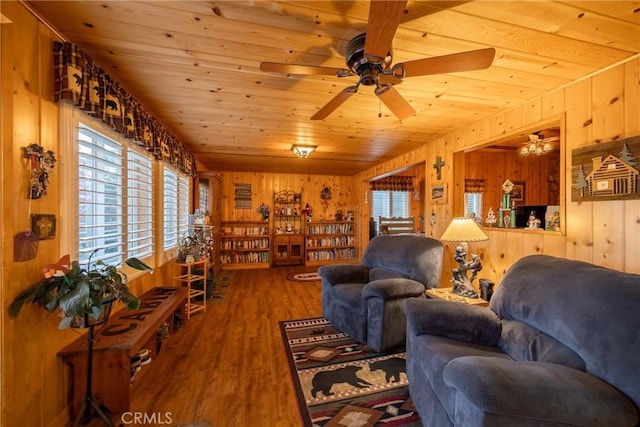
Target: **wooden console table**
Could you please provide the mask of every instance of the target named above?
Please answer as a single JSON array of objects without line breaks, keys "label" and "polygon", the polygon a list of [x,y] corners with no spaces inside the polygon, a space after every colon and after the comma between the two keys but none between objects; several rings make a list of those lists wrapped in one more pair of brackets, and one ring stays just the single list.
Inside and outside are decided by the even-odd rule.
[{"label": "wooden console table", "polygon": [[[94,343],[92,389],[98,403],[105,406],[111,412],[117,414],[130,410],[131,379],[131,359],[140,350],[144,348],[149,349],[153,360],[158,354],[157,329],[166,322],[169,326],[170,334],[174,331],[174,314],[178,309],[183,312],[187,293],[186,288],[166,287],[154,287],[140,297],[141,305],[137,310],[122,309],[110,317],[107,322],[95,335]],[[82,336],[61,350],[58,354],[71,368],[73,404],[71,410],[71,419],[75,419],[84,404],[86,391],[87,355],[88,345],[86,336]]]},{"label": "wooden console table", "polygon": [[452,288],[450,287],[448,288],[436,288],[428,289],[425,291],[427,298],[439,299],[463,303],[466,304],[483,306],[488,308],[489,302],[480,298],[470,298],[462,296],[452,292]]}]

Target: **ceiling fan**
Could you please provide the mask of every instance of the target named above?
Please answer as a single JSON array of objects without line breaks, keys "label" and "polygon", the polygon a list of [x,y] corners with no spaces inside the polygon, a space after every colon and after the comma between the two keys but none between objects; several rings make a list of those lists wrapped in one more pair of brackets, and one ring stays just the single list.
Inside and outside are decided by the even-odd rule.
[{"label": "ceiling fan", "polygon": [[520,150],[520,152],[523,156],[534,155],[540,155],[545,154],[553,150],[551,142],[555,142],[560,140],[560,136],[553,136],[545,138],[540,132],[536,132],[528,135],[528,140],[525,144]]},{"label": "ceiling fan", "polygon": [[357,35],[347,44],[346,60],[347,68],[338,68],[267,62],[261,62],[260,67],[261,71],[303,75],[333,75],[340,78],[356,75],[360,78],[355,85],[346,87],[311,117],[311,120],[323,120],[358,91],[360,85],[375,86],[375,94],[393,113],[400,121],[415,114],[415,110],[393,86],[405,78],[435,74],[476,70],[487,68],[492,64],[495,54],[495,48],[489,48],[398,63],[392,66],[392,57],[391,50],[392,42],[401,18],[404,12],[407,1],[385,0],[371,0],[367,25],[367,32]]}]

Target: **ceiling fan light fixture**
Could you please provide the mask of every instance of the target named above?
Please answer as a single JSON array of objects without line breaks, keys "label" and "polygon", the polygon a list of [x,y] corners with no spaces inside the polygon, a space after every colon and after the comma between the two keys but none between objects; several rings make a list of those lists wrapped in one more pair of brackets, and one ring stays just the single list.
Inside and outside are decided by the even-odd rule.
[{"label": "ceiling fan light fixture", "polygon": [[533,155],[539,156],[548,153],[554,149],[549,142],[546,142],[544,138],[537,134],[529,134],[529,142],[520,150],[520,154],[524,156]]},{"label": "ceiling fan light fixture", "polygon": [[310,155],[317,147],[316,145],[302,145],[294,144],[291,149],[291,150],[297,157],[302,158],[308,158]]}]

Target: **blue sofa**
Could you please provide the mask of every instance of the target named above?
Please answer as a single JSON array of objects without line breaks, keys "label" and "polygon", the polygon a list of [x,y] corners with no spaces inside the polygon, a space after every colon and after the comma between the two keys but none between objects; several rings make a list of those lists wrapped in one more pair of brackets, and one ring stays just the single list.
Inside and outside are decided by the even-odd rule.
[{"label": "blue sofa", "polygon": [[487,308],[440,300],[410,300],[406,301],[407,327],[407,370],[411,396],[425,426],[509,426],[617,426],[638,426],[640,399],[640,276],[616,271],[586,263],[541,255],[533,255],[521,259],[507,271]]},{"label": "blue sofa", "polygon": [[322,279],[322,302],[323,316],[337,328],[346,333],[356,340],[379,352],[405,344],[406,334],[406,317],[404,311],[404,300],[412,297],[425,298],[425,288],[438,287],[442,268],[443,244],[438,240],[415,234],[408,235],[383,235],[373,238],[366,247],[359,264],[338,264],[323,266],[317,270]]}]

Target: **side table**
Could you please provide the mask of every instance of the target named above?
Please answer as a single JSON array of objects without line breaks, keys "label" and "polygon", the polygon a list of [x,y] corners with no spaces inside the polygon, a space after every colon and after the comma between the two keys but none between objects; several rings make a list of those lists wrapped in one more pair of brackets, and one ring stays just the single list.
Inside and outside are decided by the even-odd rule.
[{"label": "side table", "polygon": [[425,292],[427,298],[435,299],[439,299],[463,303],[466,304],[488,307],[489,302],[481,298],[470,298],[462,296],[452,292],[452,287],[446,288],[437,288],[427,289]]}]

